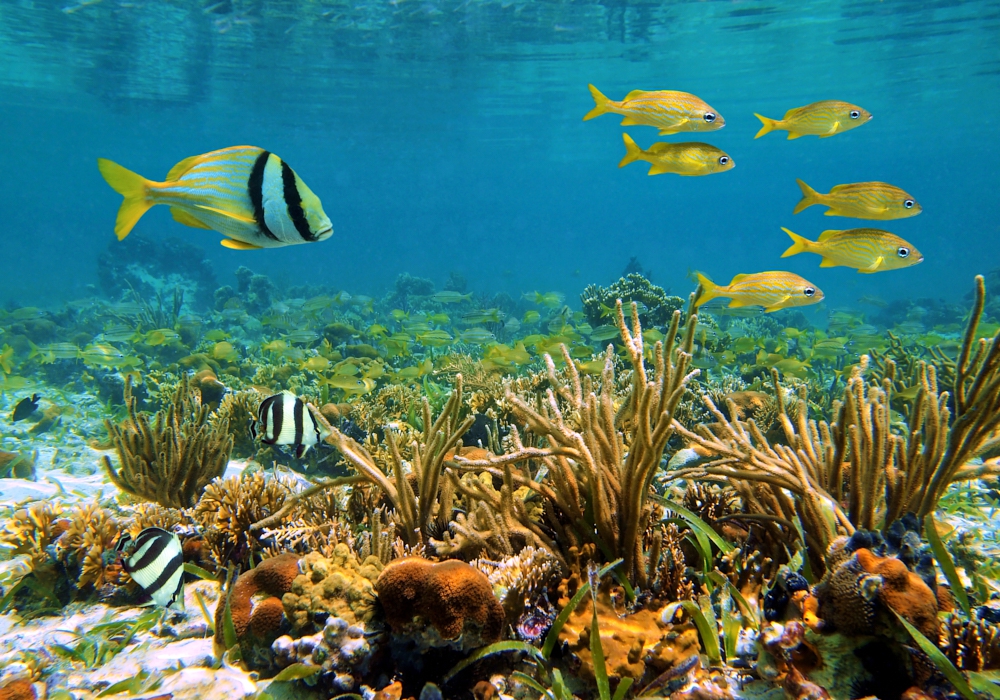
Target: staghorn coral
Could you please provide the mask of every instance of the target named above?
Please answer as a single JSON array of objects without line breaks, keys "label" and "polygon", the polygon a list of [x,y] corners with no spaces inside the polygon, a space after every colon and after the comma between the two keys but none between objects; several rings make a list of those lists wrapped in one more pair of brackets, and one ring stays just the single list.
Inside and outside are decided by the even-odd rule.
[{"label": "staghorn coral", "polygon": [[591,284],[586,287],[580,297],[588,322],[594,326],[601,326],[614,318],[608,311],[613,310],[617,299],[626,304],[633,302],[642,304],[644,308],[639,315],[642,325],[648,327],[662,326],[668,324],[674,312],[682,309],[685,301],[680,297],[670,296],[660,287],[654,285],[639,273],[631,273],[606,288]]},{"label": "staghorn coral", "polygon": [[285,614],[296,631],[308,628],[318,614],[328,614],[346,621],[349,625],[364,624],[370,621],[374,614],[375,594],[373,584],[384,567],[376,557],[368,557],[361,563],[347,544],[340,543],[334,549],[331,557],[327,558],[317,553],[308,554],[300,560],[299,567],[302,573],[293,580],[290,590],[282,598]]},{"label": "staghorn coral", "polygon": [[392,562],[384,568],[375,583],[375,589],[389,625],[395,635],[411,638],[422,648],[446,646],[467,650],[497,641],[501,635],[504,622],[504,611],[485,575],[468,564],[454,560],[436,563],[417,557],[407,557]]},{"label": "staghorn coral", "polygon": [[220,598],[215,614],[215,633],[214,644],[219,655],[225,651],[223,638],[225,609],[228,601],[233,626],[245,661],[254,668],[267,669],[273,665],[273,654],[270,647],[285,627],[284,610],[281,599],[284,594],[290,591],[294,580],[299,574],[298,555],[284,554],[263,561],[255,568],[245,572],[238,577],[225,597]]},{"label": "staghorn coral", "polygon": [[942,621],[942,626],[938,642],[940,648],[959,669],[971,671],[995,670],[1000,669],[1000,626],[981,619],[973,621],[961,618],[954,614],[949,614]]},{"label": "staghorn coral", "polygon": [[224,479],[218,478],[207,485],[193,512],[194,519],[202,525],[206,542],[217,564],[223,567],[229,562],[240,562],[248,565],[258,557],[261,548],[260,537],[256,530],[251,530],[251,525],[280,511],[292,492],[290,483],[278,477],[269,479],[261,471],[246,472]]},{"label": "staghorn coral", "polygon": [[129,418],[119,427],[106,419],[105,424],[118,453],[122,468],[116,471],[109,457],[103,457],[106,470],[113,483],[121,490],[138,498],[168,506],[182,508],[193,506],[208,483],[223,473],[233,446],[233,438],[228,433],[228,422],[223,420],[213,425],[208,421],[209,411],[208,406],[199,406],[193,396],[187,376],[183,377],[171,402],[165,410],[158,412],[152,422],[144,415],[137,413],[130,375],[125,382],[125,399]]},{"label": "staghorn coral", "polygon": [[16,510],[5,523],[0,533],[0,542],[12,548],[11,556],[27,555],[32,572],[50,568],[53,562],[48,548],[66,529],[68,522],[60,519],[63,507],[57,503],[45,501],[35,503],[28,507]]}]

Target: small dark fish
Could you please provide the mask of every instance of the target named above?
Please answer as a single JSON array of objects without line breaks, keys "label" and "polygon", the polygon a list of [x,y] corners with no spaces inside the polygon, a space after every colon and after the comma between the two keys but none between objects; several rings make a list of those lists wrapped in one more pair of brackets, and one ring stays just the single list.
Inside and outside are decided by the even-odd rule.
[{"label": "small dark fish", "polygon": [[259,433],[261,441],[266,444],[292,447],[297,459],[301,458],[311,446],[318,444],[323,437],[319,426],[303,401],[291,392],[286,390],[263,400],[258,410],[257,421],[251,424],[251,435],[255,440]]},{"label": "small dark fish", "polygon": [[162,607],[170,607],[180,597],[180,602],[183,606],[183,552],[179,537],[174,533],[155,527],[150,527],[141,531],[134,540],[127,534],[123,534],[115,548],[122,553],[123,567],[143,590],[151,597],[153,604]]},{"label": "small dark fish", "polygon": [[17,422],[25,419],[31,416],[38,408],[38,403],[40,398],[38,394],[34,394],[29,398],[23,398],[15,407],[12,413],[11,418],[12,422]]}]

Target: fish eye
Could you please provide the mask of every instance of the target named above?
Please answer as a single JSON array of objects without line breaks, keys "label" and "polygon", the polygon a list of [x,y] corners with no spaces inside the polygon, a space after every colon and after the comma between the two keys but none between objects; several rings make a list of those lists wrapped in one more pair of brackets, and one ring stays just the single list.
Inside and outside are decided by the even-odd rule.
[{"label": "fish eye", "polygon": [[704,116],[704,120],[708,123],[713,123],[716,119],[716,114],[711,112],[707,112]]},{"label": "fish eye", "polygon": [[907,258],[910,254],[910,249],[904,246],[902,246],[897,249],[897,255],[901,258]]},{"label": "fish eye", "polygon": [[720,156],[718,163],[719,161],[720,165],[724,165],[728,164],[730,160],[729,156]]},{"label": "fish eye", "polygon": [[911,199],[906,199],[903,204],[905,208],[910,209],[915,205],[915,201]]},{"label": "fish eye", "polygon": [[803,292],[807,297],[812,297],[815,295],[816,291],[814,287],[809,286],[804,289]]},{"label": "fish eye", "polygon": [[851,119],[858,119],[860,116],[860,111],[858,110],[851,110],[850,115]]}]

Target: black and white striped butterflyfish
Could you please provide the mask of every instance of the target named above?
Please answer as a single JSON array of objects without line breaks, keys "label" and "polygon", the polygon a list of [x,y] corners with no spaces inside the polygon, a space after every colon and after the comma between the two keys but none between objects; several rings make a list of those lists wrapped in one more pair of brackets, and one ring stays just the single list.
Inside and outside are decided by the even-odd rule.
[{"label": "black and white striped butterflyfish", "polygon": [[176,534],[160,528],[150,527],[143,530],[133,539],[125,532],[121,537],[115,549],[122,554],[123,568],[132,578],[151,598],[153,604],[163,607],[170,606],[179,600],[179,604],[183,607],[183,554],[180,539]]},{"label": "black and white striped butterflyfish", "polygon": [[275,154],[255,146],[235,146],[184,159],[171,168],[163,183],[149,180],[107,159],[98,159],[99,170],[110,186],[125,198],[117,214],[115,232],[119,240],[124,239],[147,210],[157,204],[166,204],[177,222],[192,227],[214,230],[226,236],[221,245],[238,251],[322,241],[332,235],[332,224],[323,210],[320,200],[288,165]]},{"label": "black and white striped butterflyfish", "polygon": [[255,440],[259,435],[262,442],[266,444],[287,447],[294,450],[295,456],[298,460],[313,446],[317,444],[326,436],[303,401],[292,392],[286,390],[263,400],[258,410],[257,421],[251,424],[251,434]]}]

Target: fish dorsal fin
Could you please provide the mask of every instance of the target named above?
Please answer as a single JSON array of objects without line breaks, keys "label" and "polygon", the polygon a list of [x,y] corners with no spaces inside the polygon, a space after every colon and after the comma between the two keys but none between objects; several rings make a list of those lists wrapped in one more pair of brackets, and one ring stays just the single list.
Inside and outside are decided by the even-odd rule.
[{"label": "fish dorsal fin", "polygon": [[799,114],[805,107],[799,107],[797,108],[793,108],[788,110],[783,117],[782,121],[786,121]]},{"label": "fish dorsal fin", "polygon": [[734,276],[731,281],[730,285],[734,284],[748,277],[750,275],[747,273],[741,273]]},{"label": "fish dorsal fin", "polygon": [[211,229],[211,227],[205,224],[186,211],[177,207],[171,207],[170,211],[173,218],[177,222],[190,227],[206,229]]},{"label": "fish dorsal fin", "polygon": [[182,160],[173,166],[169,171],[166,177],[166,181],[175,181],[181,177],[194,166],[196,162],[201,156],[192,156]]},{"label": "fish dorsal fin", "polygon": [[221,245],[230,249],[237,250],[256,250],[261,249],[263,247],[233,239],[226,238],[221,241]]},{"label": "fish dorsal fin", "polygon": [[837,234],[842,232],[839,230],[828,230],[821,233],[817,241],[818,242],[822,242],[828,240]]},{"label": "fish dorsal fin", "polygon": [[245,223],[255,225],[257,223],[253,217],[243,216],[237,213],[203,205],[192,205],[200,209],[208,211]]},{"label": "fish dorsal fin", "polygon": [[640,90],[642,89],[637,89],[629,92],[625,97],[623,101],[625,101],[638,98],[648,93],[650,91]]}]

